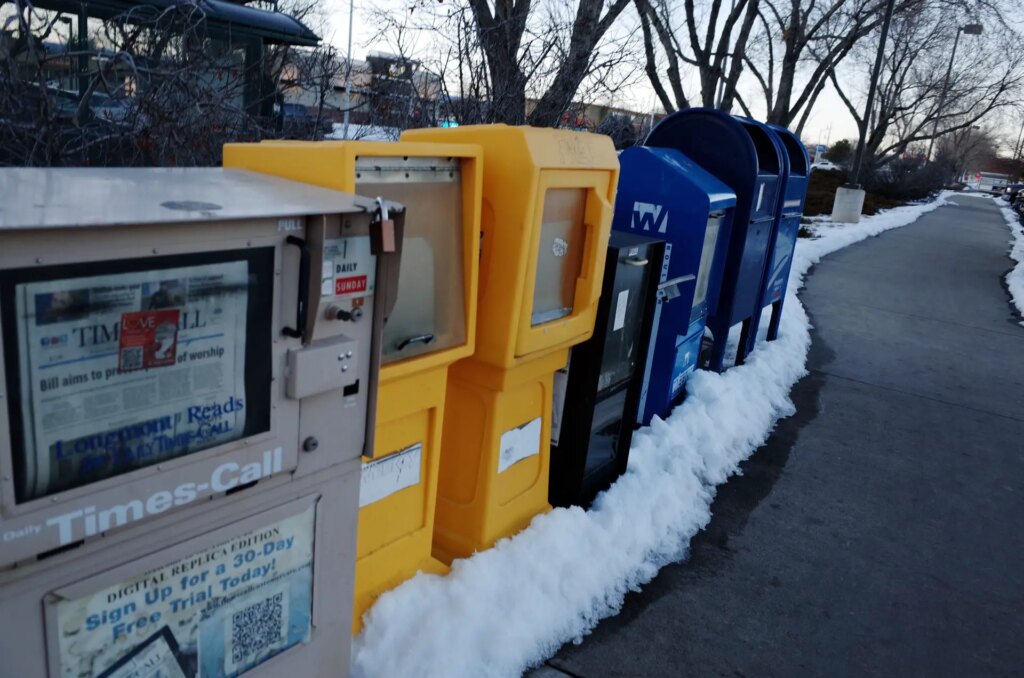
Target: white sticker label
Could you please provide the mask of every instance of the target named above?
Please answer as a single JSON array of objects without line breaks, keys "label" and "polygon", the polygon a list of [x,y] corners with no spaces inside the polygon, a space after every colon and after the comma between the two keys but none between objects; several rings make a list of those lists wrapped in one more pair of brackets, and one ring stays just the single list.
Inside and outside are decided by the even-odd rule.
[{"label": "white sticker label", "polygon": [[362,465],[359,504],[361,508],[381,500],[401,490],[417,485],[421,479],[422,443],[417,443],[409,447],[374,461]]},{"label": "white sticker label", "polygon": [[621,330],[624,326],[625,322],[625,318],[628,302],[629,289],[625,289],[618,294],[613,324],[613,331]]},{"label": "white sticker label", "polygon": [[336,296],[365,296],[373,293],[375,272],[376,258],[371,252],[370,239],[367,235],[324,240],[324,270],[321,283],[322,294]]},{"label": "white sticker label", "polygon": [[498,474],[502,473],[517,462],[540,453],[542,424],[542,417],[538,417],[516,428],[511,429],[503,433],[500,440],[500,451],[498,463]]}]

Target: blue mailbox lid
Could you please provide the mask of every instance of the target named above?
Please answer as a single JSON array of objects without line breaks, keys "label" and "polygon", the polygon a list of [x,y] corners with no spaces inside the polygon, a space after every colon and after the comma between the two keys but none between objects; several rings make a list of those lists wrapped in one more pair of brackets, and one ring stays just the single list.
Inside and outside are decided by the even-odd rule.
[{"label": "blue mailbox lid", "polygon": [[[692,108],[670,114],[652,129],[644,143],[645,146],[676,149],[699,163],[701,167],[734,190],[737,196],[737,211],[751,213],[753,218],[760,213],[771,214],[774,210],[774,200],[766,200],[763,194],[758,202],[759,181],[772,180],[777,183],[783,175],[782,158],[766,127],[760,123],[731,115],[716,109]],[[770,192],[774,185],[765,188]]]},{"label": "blue mailbox lid", "polygon": [[658,156],[666,166],[680,175],[677,180],[685,178],[690,185],[682,183],[673,185],[673,191],[680,193],[687,193],[686,198],[691,198],[690,193],[706,196],[708,211],[712,212],[726,209],[736,205],[736,196],[732,189],[682,153],[676,150],[667,148],[634,147],[629,151],[643,152]]}]

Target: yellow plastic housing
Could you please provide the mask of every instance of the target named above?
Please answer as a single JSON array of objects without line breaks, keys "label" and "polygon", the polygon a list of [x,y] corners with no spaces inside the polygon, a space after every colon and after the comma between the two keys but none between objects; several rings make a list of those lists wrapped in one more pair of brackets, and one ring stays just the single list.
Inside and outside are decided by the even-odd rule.
[{"label": "yellow plastic housing", "polygon": [[[564,349],[587,340],[592,334],[600,292],[619,169],[618,159],[609,136],[563,130],[508,126],[501,124],[407,130],[401,134],[402,141],[469,143],[479,145],[484,151],[481,263],[477,347],[472,359],[499,367],[514,367],[544,351]],[[541,324],[530,323],[541,236],[540,226],[547,193],[554,189],[581,189],[586,194],[583,216],[584,243],[569,243],[569,249],[582,248],[582,266],[576,282],[572,311],[564,317]]]},{"label": "yellow plastic housing", "polygon": [[[534,516],[549,509],[548,494],[553,375],[566,364],[569,348],[588,339],[592,334],[600,293],[619,165],[609,137],[571,131],[500,125],[486,125],[439,129],[408,130],[401,140],[478,144],[484,151],[481,270],[476,352],[453,365],[449,373],[435,528],[434,556],[445,562],[469,555],[525,528]],[[540,303],[557,307],[549,321],[538,310]],[[566,263],[563,272],[550,267],[563,259]]]},{"label": "yellow plastic housing", "polygon": [[[483,154],[478,145],[466,144],[394,142],[278,142],[255,144],[227,144],[224,149],[224,166],[260,172],[357,194],[356,158],[461,158],[462,204],[462,236],[465,324],[465,343],[385,364],[380,371],[374,460],[364,459],[364,465],[421,444],[419,482],[362,507],[359,512],[353,634],[361,631],[363,614],[381,594],[421,571],[444,574],[448,566],[432,557],[432,550],[442,433],[449,365],[473,353],[475,344],[478,285]],[[417,205],[401,200],[407,207],[407,224],[416,217]]]},{"label": "yellow plastic housing", "polygon": [[[515,534],[527,526],[535,515],[549,511],[548,494],[553,376],[567,362],[568,350],[551,351],[513,368],[503,369],[465,359],[451,367],[447,387],[448,410],[444,422],[440,473],[434,536],[434,556],[445,564],[488,548],[501,538]],[[541,422],[536,438],[531,441],[537,451],[501,471],[502,438],[505,433],[537,419]]]}]

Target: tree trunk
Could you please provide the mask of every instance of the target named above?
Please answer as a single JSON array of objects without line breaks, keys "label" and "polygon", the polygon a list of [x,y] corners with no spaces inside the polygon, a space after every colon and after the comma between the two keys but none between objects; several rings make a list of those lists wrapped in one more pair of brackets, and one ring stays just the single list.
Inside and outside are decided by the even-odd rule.
[{"label": "tree trunk", "polygon": [[528,118],[529,125],[543,127],[555,126],[571,104],[581,83],[590,70],[591,58],[597,43],[628,3],[628,0],[616,0],[602,19],[601,14],[605,0],[580,0],[572,30],[568,55],[559,66],[555,79],[542,96]]}]

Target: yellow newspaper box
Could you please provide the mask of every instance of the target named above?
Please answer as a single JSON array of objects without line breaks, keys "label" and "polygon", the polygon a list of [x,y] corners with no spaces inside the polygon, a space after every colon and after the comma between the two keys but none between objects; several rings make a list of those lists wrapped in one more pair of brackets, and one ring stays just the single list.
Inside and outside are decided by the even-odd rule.
[{"label": "yellow newspaper box", "polygon": [[[347,142],[276,142],[259,144],[233,144],[225,147],[224,166],[250,169],[339,190],[401,201],[407,208],[397,302],[384,328],[374,458],[363,460],[355,584],[354,631],[359,632],[362,615],[381,593],[422,571],[445,574],[448,567],[431,556],[448,366],[474,352],[479,252],[482,168],[480,147],[466,144]],[[344,277],[336,277],[335,284],[344,284]]]},{"label": "yellow newspaper box", "polygon": [[449,373],[434,540],[434,555],[445,562],[472,554],[525,527],[536,514],[547,510],[553,374],[566,365],[569,348],[591,337],[600,293],[618,172],[617,157],[609,137],[561,130],[485,125],[454,128],[411,130],[403,133],[402,141],[428,141],[479,144],[484,152],[480,291],[475,354],[453,365]]}]

